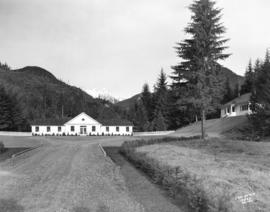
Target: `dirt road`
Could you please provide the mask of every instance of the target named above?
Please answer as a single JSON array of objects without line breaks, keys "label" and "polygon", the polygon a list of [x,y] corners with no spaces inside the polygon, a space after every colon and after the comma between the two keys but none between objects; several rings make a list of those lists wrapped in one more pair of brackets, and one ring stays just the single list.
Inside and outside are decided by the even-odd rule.
[{"label": "dirt road", "polygon": [[0,212],[20,212],[24,211],[29,212],[60,212],[64,211],[75,212],[103,212],[114,211],[112,212],[145,211],[141,205],[131,198],[126,188],[124,180],[116,166],[109,161],[105,159],[97,144],[100,140],[87,141],[87,139],[78,142],[75,137],[64,140],[58,139],[48,139],[43,141],[44,146],[13,159],[0,163]]}]

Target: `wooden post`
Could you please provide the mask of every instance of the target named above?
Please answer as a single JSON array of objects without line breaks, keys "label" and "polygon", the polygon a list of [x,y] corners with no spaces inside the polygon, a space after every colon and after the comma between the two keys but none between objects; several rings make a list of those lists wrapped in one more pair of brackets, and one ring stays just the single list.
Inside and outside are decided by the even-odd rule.
[{"label": "wooden post", "polygon": [[201,114],[201,139],[205,140],[205,111],[206,110],[202,109]]}]

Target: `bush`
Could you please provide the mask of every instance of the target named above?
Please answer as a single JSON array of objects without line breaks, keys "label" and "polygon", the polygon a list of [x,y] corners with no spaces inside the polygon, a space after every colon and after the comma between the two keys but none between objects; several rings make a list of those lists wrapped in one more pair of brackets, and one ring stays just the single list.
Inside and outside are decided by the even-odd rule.
[{"label": "bush", "polygon": [[1,140],[0,143],[0,153],[4,152],[5,151],[5,147],[3,142]]}]

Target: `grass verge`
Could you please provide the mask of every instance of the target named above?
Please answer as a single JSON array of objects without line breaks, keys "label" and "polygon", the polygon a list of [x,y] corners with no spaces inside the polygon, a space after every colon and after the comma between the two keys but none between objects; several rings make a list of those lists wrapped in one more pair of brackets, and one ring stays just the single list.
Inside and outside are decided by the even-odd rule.
[{"label": "grass verge", "polygon": [[[212,139],[205,142],[198,139],[176,138],[172,139],[167,138],[163,139],[155,139],[147,141],[141,140],[130,142],[125,142],[121,148],[121,152],[137,167],[141,169],[156,183],[160,185],[167,190],[169,194],[177,200],[184,202],[188,205],[191,211],[221,211],[225,212],[230,211],[270,211],[270,195],[269,168],[270,155],[268,150],[270,145],[266,143],[260,143],[220,140],[221,139]],[[250,198],[253,203],[244,202],[249,198],[248,194],[256,194]]]}]

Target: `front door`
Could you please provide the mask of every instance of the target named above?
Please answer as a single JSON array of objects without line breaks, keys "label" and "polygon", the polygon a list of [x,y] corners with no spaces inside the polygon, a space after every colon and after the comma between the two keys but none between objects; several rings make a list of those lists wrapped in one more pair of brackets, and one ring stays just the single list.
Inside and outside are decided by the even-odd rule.
[{"label": "front door", "polygon": [[87,133],[86,126],[80,126],[80,135],[87,135]]}]

